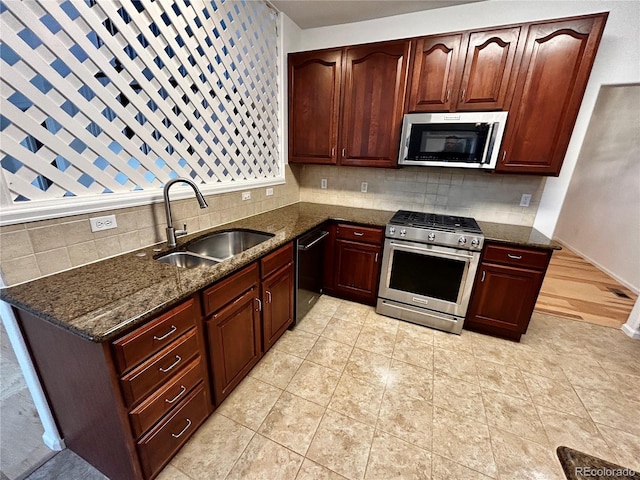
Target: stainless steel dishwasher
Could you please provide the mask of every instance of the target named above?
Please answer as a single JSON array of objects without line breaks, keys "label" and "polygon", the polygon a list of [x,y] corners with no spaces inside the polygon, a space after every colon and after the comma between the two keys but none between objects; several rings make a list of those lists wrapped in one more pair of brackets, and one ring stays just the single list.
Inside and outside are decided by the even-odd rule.
[{"label": "stainless steel dishwasher", "polygon": [[328,231],[319,228],[308,233],[300,237],[296,240],[296,249],[295,302],[296,308],[295,323],[301,320],[311,309],[322,294],[322,286],[324,263],[324,239],[329,235]]}]

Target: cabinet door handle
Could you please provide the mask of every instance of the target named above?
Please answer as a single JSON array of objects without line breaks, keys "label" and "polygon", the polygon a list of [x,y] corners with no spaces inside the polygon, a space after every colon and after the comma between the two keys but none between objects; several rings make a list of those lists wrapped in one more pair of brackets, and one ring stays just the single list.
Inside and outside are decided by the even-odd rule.
[{"label": "cabinet door handle", "polygon": [[187,425],[177,434],[172,433],[172,437],[177,438],[181,437],[191,425],[192,424],[191,420],[187,418]]},{"label": "cabinet door handle", "polygon": [[331,152],[331,157],[333,158],[335,155],[335,147],[332,147]]},{"label": "cabinet door handle", "polygon": [[510,254],[507,254],[507,256],[511,259],[517,260],[521,260],[522,258],[522,256]]},{"label": "cabinet door handle", "polygon": [[343,148],[342,151],[342,157],[344,158],[346,155],[346,148]]},{"label": "cabinet door handle", "polygon": [[466,89],[467,88],[463,89],[461,99],[462,102],[466,101],[465,100]]},{"label": "cabinet door handle", "polygon": [[502,157],[502,161],[503,163],[505,162],[506,154],[506,150],[504,150],[503,153]]},{"label": "cabinet door handle", "polygon": [[166,373],[173,369],[173,368],[179,364],[181,360],[182,360],[180,356],[177,355],[175,356],[176,360],[175,362],[165,369],[161,367],[159,369],[162,373]]},{"label": "cabinet door handle", "polygon": [[267,303],[272,303],[272,296],[271,292],[267,290],[266,292],[267,298]]},{"label": "cabinet door handle", "polygon": [[186,387],[183,385],[182,384],[180,392],[172,399],[171,400],[167,399],[165,399],[165,402],[171,404],[173,403],[179,398],[186,392]]},{"label": "cabinet door handle", "polygon": [[378,258],[379,254],[377,251],[375,255],[374,263],[377,263],[378,262]]},{"label": "cabinet door handle", "polygon": [[171,325],[171,327],[169,331],[165,334],[159,337],[154,335],[153,338],[154,340],[159,341],[163,340],[170,336],[171,335],[176,332],[177,328],[175,325]]},{"label": "cabinet door handle", "polygon": [[446,93],[446,97],[445,102],[448,102],[450,98],[450,95],[451,91],[449,88]]},{"label": "cabinet door handle", "polygon": [[256,301],[258,302],[258,311],[262,311],[262,303],[261,299],[257,298],[256,297]]},{"label": "cabinet door handle", "polygon": [[360,236],[358,237],[364,236],[364,233],[362,232],[355,232],[355,231],[352,233],[356,236]]},{"label": "cabinet door handle", "polygon": [[486,274],[486,271],[483,271],[482,273],[481,282],[484,282]]}]

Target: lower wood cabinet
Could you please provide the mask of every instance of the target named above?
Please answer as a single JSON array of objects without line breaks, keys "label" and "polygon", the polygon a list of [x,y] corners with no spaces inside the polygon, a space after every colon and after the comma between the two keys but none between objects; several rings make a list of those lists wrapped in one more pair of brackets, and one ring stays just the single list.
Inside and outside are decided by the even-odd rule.
[{"label": "lower wood cabinet", "polygon": [[96,343],[20,310],[16,313],[58,427],[67,447],[89,462],[109,478],[144,480],[155,477],[197,429],[213,410],[208,373],[200,303],[198,294],[111,342]]},{"label": "lower wood cabinet", "polygon": [[208,317],[205,322],[209,348],[211,373],[213,378],[214,396],[216,405],[220,404],[239,383],[259,360],[262,354],[261,343],[259,285],[258,265],[255,263],[204,291],[202,297],[214,299],[221,304],[216,310],[204,310]]},{"label": "lower wood cabinet", "polygon": [[267,352],[293,322],[294,308],[293,292],[294,288],[293,245],[289,244],[261,260],[262,277],[261,288],[261,294],[263,307],[262,318],[262,342],[263,352]]},{"label": "lower wood cabinet", "polygon": [[477,273],[469,307],[463,328],[519,341],[522,334],[526,333],[551,255],[551,251],[488,243],[485,246]]},{"label": "lower wood cabinet", "polygon": [[327,293],[343,298],[371,305],[375,304],[378,290],[384,233],[383,228],[362,226],[342,223],[335,226],[332,235],[335,240],[328,246],[327,259],[328,265],[334,265],[333,274],[325,289]]}]

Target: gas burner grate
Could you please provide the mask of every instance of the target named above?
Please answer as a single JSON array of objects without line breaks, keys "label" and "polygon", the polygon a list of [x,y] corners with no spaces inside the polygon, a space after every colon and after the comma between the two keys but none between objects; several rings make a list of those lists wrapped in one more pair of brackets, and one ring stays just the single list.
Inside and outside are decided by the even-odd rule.
[{"label": "gas burner grate", "polygon": [[477,234],[483,234],[474,218],[466,217],[462,217],[420,212],[415,212],[403,210],[399,210],[392,218],[390,222],[392,224],[445,231],[454,232],[461,232]]}]

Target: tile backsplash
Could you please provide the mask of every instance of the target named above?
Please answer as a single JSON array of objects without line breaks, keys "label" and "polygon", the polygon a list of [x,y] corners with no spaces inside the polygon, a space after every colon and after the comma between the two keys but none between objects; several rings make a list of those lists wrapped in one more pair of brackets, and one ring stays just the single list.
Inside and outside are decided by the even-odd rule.
[{"label": "tile backsplash", "polygon": [[[545,177],[502,175],[476,170],[413,167],[390,169],[306,165],[293,168],[299,179],[301,201],[394,211],[402,209],[473,217],[478,220],[529,226],[533,225],[545,183]],[[526,193],[532,195],[529,207],[519,207],[521,196]],[[367,182],[367,193],[361,193],[362,182]],[[327,179],[327,189],[321,189],[321,179]]]},{"label": "tile backsplash", "polygon": [[[395,170],[370,168],[305,165],[285,168],[286,184],[273,186],[274,196],[266,197],[265,188],[251,189],[251,200],[241,201],[241,191],[207,196],[209,208],[200,210],[195,198],[172,201],[172,213],[176,229],[185,223],[191,233],[300,201],[341,205],[392,211],[403,209],[474,217],[478,220],[532,226],[544,187],[545,177],[498,175],[472,170],[409,167]],[[163,203],[0,227],[0,268],[6,285],[11,285],[165,241],[166,222]],[[115,214],[118,228],[99,232],[91,232],[88,217]],[[522,193],[532,194],[530,207],[519,207]],[[361,193],[361,182],[367,182],[367,193]],[[322,178],[327,179],[327,189],[320,188]]]},{"label": "tile backsplash", "polygon": [[[0,267],[5,284],[12,285],[81,265],[165,241],[166,218],[163,203],[146,205],[90,214],[86,214],[0,227]],[[172,214],[175,228],[180,228],[186,222],[188,231],[192,233],[299,201],[299,189],[297,179],[287,165],[285,171],[286,184],[273,186],[273,196],[266,197],[265,188],[250,189],[252,198],[243,202],[241,191],[205,196],[210,208],[200,209],[194,197],[172,201]],[[91,232],[89,217],[116,214],[117,228],[98,232]]]}]

